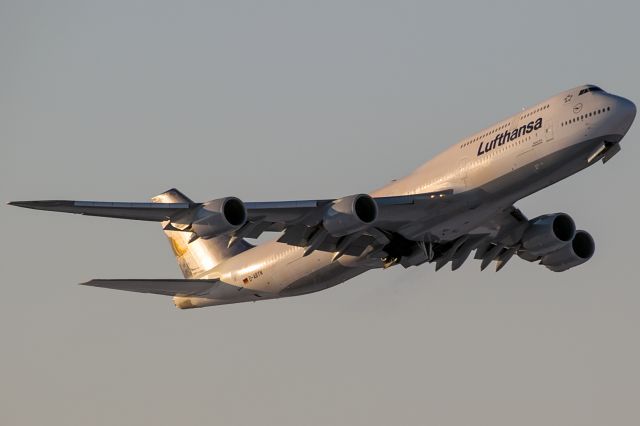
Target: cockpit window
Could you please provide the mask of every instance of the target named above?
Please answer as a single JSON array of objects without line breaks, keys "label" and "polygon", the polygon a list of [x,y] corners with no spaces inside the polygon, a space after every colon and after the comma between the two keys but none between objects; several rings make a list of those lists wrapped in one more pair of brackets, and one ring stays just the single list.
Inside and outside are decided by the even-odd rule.
[{"label": "cockpit window", "polygon": [[580,91],[578,96],[579,96],[585,93],[592,92],[602,92],[604,91],[600,88],[596,86],[590,86]]}]

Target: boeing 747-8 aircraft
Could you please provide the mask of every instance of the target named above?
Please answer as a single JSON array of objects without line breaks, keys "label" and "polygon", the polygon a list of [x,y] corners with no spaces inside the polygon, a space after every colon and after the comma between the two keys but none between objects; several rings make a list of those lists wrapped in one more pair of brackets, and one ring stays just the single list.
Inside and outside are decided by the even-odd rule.
[{"label": "boeing 747-8 aircraft", "polygon": [[[174,188],[153,198],[153,203],[74,201],[22,201],[9,204],[29,208],[117,218],[160,222],[169,240],[185,279],[97,279],[84,284],[92,286],[172,296],[177,308],[192,308],[301,295],[329,288],[374,268],[387,268],[400,263],[405,268],[433,262],[437,270],[450,263],[453,270],[459,268],[474,250],[483,270],[493,261],[498,271],[516,254],[526,261],[539,263],[552,271],[564,271],[588,261],[594,253],[594,241],[587,231],[577,230],[571,217],[564,213],[553,213],[530,219],[513,206],[515,202],[600,161],[605,163],[621,150],[619,144],[635,119],[636,107],[632,102],[591,85],[585,85],[564,92],[462,140],[406,176],[368,194],[357,194],[336,199],[272,202],[244,202],[232,196],[201,203],[194,202]],[[282,233],[277,240],[254,246],[245,240],[259,237],[264,232]]]}]

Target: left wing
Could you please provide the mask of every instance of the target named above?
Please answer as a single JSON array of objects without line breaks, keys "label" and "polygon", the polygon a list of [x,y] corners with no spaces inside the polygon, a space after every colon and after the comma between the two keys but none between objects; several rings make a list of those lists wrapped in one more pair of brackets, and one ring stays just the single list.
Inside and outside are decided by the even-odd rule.
[{"label": "left wing", "polygon": [[[255,238],[263,231],[282,231],[293,226],[305,226],[310,227],[317,226],[322,220],[327,208],[342,199],[326,199],[322,200],[287,201],[265,202],[251,202],[245,203],[248,214],[248,222],[246,228],[252,228],[259,229],[247,233],[248,237]],[[444,210],[448,210],[460,204],[461,198],[470,198],[464,194],[454,195],[452,190],[434,192],[403,196],[373,197],[378,209],[378,213],[375,223],[376,227],[388,230],[396,230],[414,220],[434,217]]]},{"label": "left wing", "polygon": [[[42,200],[38,201],[12,201],[7,204],[32,209],[62,212],[94,216],[146,221],[161,221],[169,220],[177,224],[186,224],[195,218],[198,209],[219,200],[213,200],[206,203],[196,203],[190,200],[182,203],[148,202],[113,202],[62,200]],[[316,200],[252,202],[243,203],[247,212],[247,225],[257,225],[264,230],[282,231],[288,226],[300,224],[310,226],[317,225],[322,218],[325,208],[338,200],[334,199]],[[387,222],[399,222],[398,213],[405,219],[420,212],[418,208],[400,211],[398,207],[416,206],[429,209],[434,212],[443,206],[451,204],[452,189],[436,192],[405,196],[380,197],[374,198],[380,213],[379,220]],[[260,233],[255,230],[247,234],[257,237]],[[173,189],[164,193],[179,191]]]},{"label": "left wing", "polygon": [[92,216],[107,217],[125,219],[147,221],[156,221],[160,222],[172,217],[178,217],[182,213],[190,211],[199,205],[195,203],[174,203],[116,202],[80,201],[56,200],[45,200],[41,201],[14,201],[7,204],[32,209],[72,213]]},{"label": "left wing", "polygon": [[[480,238],[471,235],[462,240],[445,239],[444,243],[432,245],[427,249],[424,242],[434,240],[431,233],[434,227],[462,213],[477,208],[486,197],[480,190],[458,193],[448,190],[411,195],[372,198],[365,194],[335,199],[241,203],[237,198],[229,197],[198,204],[173,189],[156,197],[154,203],[124,202],[75,201],[54,200],[48,201],[17,201],[8,204],[29,208],[105,217],[162,222],[166,229],[191,233],[191,241],[197,238],[209,238],[219,235],[229,235],[229,245],[239,238],[256,238],[266,231],[283,232],[278,241],[306,248],[305,255],[317,250],[335,252],[335,259],[345,254],[358,256],[368,249],[370,254],[391,259],[389,264],[397,263],[401,258],[408,259],[411,251],[423,247],[427,257],[423,261],[439,259],[440,263],[459,262],[461,255],[487,242],[486,236],[496,237],[496,229],[490,230]],[[179,199],[185,202],[157,202],[167,199]],[[362,213],[358,213],[358,203],[361,204]],[[367,221],[367,208],[372,211]],[[182,197],[162,197],[168,194]],[[505,229],[503,223],[496,228]]]},{"label": "left wing", "polygon": [[[437,270],[450,263],[454,270],[460,267],[473,251],[483,270],[493,261],[499,271],[515,253],[526,260],[540,262],[553,270],[560,271],[584,262],[593,255],[593,240],[585,231],[576,231],[572,218],[565,214],[543,215],[530,221],[514,206],[501,207],[480,189],[457,193],[451,190],[401,196],[377,197],[361,194],[335,199],[243,203],[233,196],[196,204],[174,188],[154,198],[152,203],[77,201],[17,201],[8,204],[29,208],[116,218],[162,222],[164,229],[190,233],[189,243],[198,238],[210,238],[226,234],[229,246],[241,238],[256,238],[266,231],[283,232],[277,241],[305,248],[304,256],[316,250],[334,252],[334,260],[345,254],[356,256],[366,255],[384,260],[385,267],[398,263],[407,267],[435,261]],[[558,218],[565,224],[567,239],[560,241],[554,233],[556,229],[550,221]],[[526,246],[541,238],[545,241],[547,251]],[[132,283],[144,291],[143,283]],[[177,199],[184,202],[163,202]]]},{"label": "left wing", "polygon": [[[363,246],[354,242],[364,236],[367,241],[388,242],[385,233],[398,233],[409,239],[420,239],[428,230],[428,223],[467,207],[480,198],[465,194],[454,194],[452,190],[434,192],[403,196],[380,197],[372,198],[365,194],[339,199],[332,199],[243,203],[232,197],[197,204],[185,197],[186,202],[175,203],[155,202],[151,203],[54,200],[44,201],[15,201],[8,204],[27,208],[72,213],[85,215],[136,220],[166,222],[165,229],[192,233],[194,239],[199,237],[208,238],[222,234],[230,235],[232,239],[245,238],[257,238],[265,231],[284,232],[278,241],[301,246],[313,246],[311,250],[334,250],[340,241],[350,240],[348,246]],[[376,214],[371,223],[349,224],[354,212],[348,211],[350,203],[355,204],[355,196],[372,200]],[[240,214],[226,208],[230,201],[237,200],[244,212]],[[242,215],[241,220],[234,220],[231,214]],[[324,231],[332,223],[333,231]],[[164,193],[180,193],[174,189]],[[162,199],[162,194],[156,199]]]}]

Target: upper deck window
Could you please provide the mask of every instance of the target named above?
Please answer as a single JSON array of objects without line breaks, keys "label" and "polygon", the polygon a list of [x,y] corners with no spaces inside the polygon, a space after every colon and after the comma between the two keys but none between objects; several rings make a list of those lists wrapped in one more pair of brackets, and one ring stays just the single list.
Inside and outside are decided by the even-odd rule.
[{"label": "upper deck window", "polygon": [[590,86],[580,91],[578,96],[585,94],[583,93],[594,92],[600,92],[604,91],[600,88],[596,86]]}]

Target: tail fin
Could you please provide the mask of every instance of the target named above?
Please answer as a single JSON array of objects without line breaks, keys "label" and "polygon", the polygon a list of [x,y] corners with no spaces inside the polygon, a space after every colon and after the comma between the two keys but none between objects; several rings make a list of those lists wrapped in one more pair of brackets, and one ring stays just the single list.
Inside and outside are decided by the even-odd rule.
[{"label": "tail fin", "polygon": [[[221,236],[207,239],[199,238],[189,243],[192,233],[172,230],[163,230],[168,238],[180,268],[186,279],[200,278],[221,262],[242,252],[252,247],[249,243],[241,239],[235,241],[229,246],[230,236]],[[152,198],[153,203],[193,203],[190,199],[176,189],[171,189]],[[169,220],[162,222],[163,228],[169,225]]]}]

